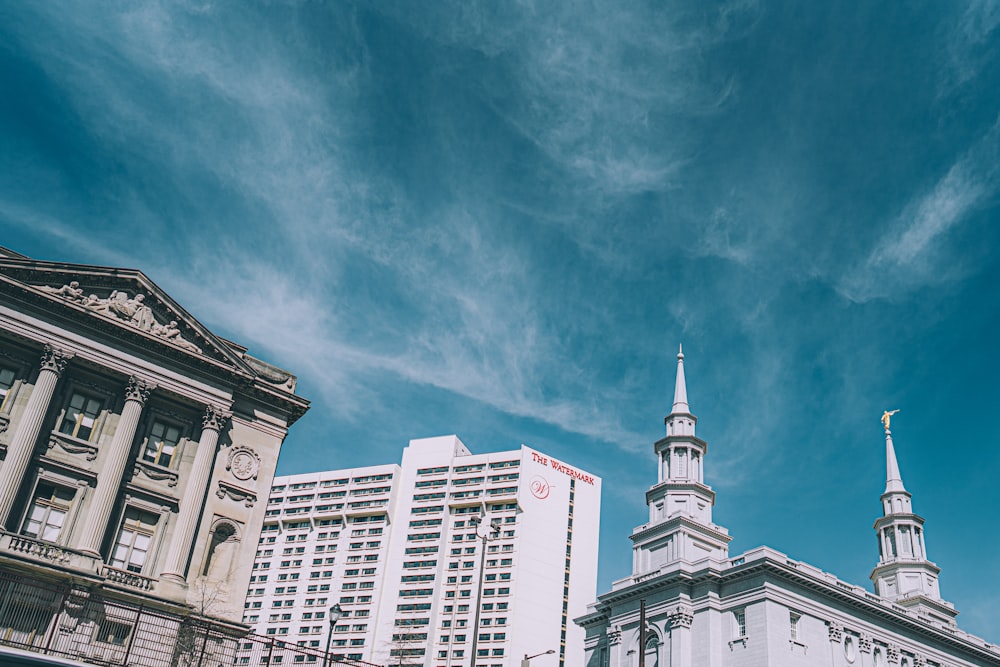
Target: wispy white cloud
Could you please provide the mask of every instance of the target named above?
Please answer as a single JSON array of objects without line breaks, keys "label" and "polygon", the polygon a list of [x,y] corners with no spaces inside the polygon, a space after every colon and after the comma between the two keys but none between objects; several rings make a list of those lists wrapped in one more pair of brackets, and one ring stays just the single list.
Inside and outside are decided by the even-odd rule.
[{"label": "wispy white cloud", "polygon": [[1000,23],[1000,5],[990,0],[970,0],[960,18],[947,35],[946,57],[941,60],[943,65],[939,83],[939,97],[943,98],[953,94],[955,90],[975,79],[996,55],[996,33]]},{"label": "wispy white cloud", "polygon": [[853,301],[861,302],[879,298],[884,298],[922,286],[936,284],[960,278],[968,269],[948,240],[948,233],[964,221],[976,208],[995,195],[1000,184],[1000,118],[979,141],[964,153],[932,187],[911,200],[878,241],[872,251],[860,265],[849,266],[837,287],[842,294]]}]

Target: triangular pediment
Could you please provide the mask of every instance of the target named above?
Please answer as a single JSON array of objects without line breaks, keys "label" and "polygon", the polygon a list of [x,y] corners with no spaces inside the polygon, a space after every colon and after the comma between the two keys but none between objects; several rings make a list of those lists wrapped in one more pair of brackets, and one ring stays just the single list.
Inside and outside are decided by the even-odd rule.
[{"label": "triangular pediment", "polygon": [[132,338],[138,337],[171,353],[191,356],[220,363],[234,371],[254,376],[259,374],[244,359],[245,349],[215,335],[144,274],[137,270],[38,261],[0,255],[0,277],[8,288],[18,288],[36,300],[43,299],[82,318],[97,318],[93,323]]}]

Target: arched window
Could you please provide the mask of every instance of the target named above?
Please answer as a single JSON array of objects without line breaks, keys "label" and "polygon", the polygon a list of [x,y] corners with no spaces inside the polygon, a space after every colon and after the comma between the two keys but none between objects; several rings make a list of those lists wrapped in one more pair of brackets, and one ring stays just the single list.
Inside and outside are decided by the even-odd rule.
[{"label": "arched window", "polygon": [[659,667],[658,659],[659,655],[659,646],[660,644],[658,636],[652,630],[647,630],[647,634],[645,642],[645,667]]}]

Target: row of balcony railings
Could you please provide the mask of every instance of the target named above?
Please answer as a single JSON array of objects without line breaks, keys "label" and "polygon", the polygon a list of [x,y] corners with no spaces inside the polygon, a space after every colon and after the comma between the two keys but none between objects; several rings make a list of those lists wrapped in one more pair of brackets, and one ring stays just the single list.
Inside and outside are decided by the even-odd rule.
[{"label": "row of balcony railings", "polygon": [[239,626],[216,623],[198,614],[172,615],[141,605],[109,597],[83,587],[40,580],[0,569],[0,645],[107,667],[220,667],[234,665],[300,665],[350,667],[379,667],[370,663],[331,654],[326,663],[324,651],[241,630]]}]

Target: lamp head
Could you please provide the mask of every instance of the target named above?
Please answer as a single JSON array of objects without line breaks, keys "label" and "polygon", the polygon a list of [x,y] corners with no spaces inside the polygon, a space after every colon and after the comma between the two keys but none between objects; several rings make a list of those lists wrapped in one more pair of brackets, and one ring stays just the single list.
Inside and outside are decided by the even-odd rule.
[{"label": "lamp head", "polygon": [[344,612],[341,607],[339,603],[334,603],[329,609],[329,624],[332,628],[339,620],[344,614]]}]

